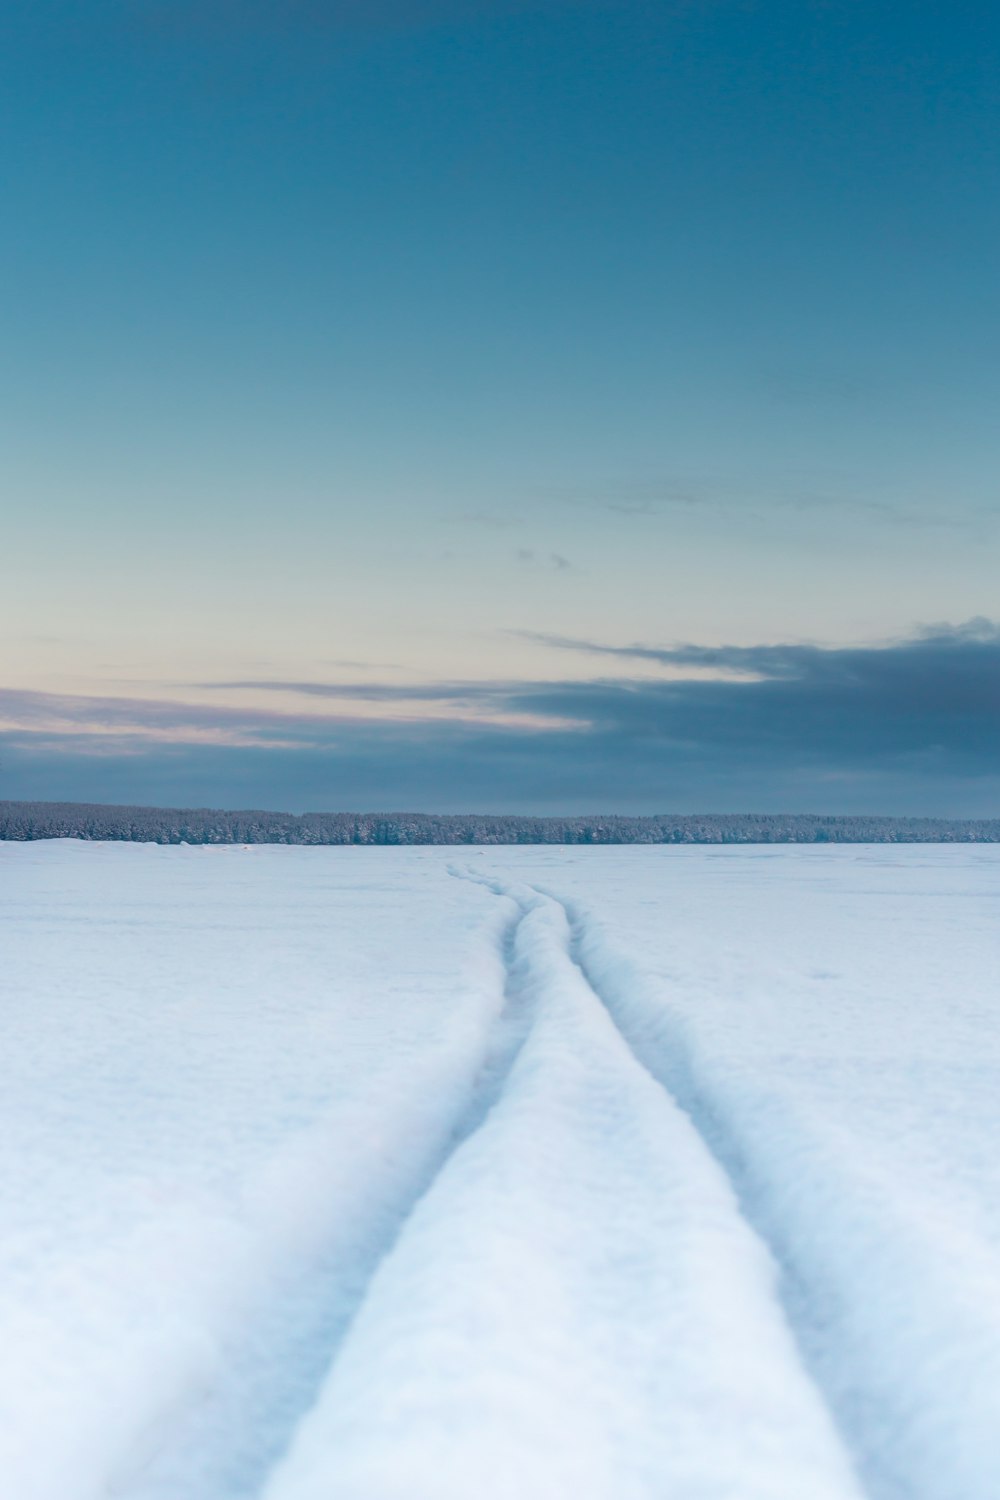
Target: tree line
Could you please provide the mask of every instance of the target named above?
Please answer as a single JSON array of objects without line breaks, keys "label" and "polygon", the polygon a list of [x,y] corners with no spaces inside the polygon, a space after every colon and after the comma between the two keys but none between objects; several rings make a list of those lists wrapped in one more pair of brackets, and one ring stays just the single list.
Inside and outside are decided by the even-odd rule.
[{"label": "tree line", "polygon": [[791,814],[669,814],[646,816],[602,815],[547,816],[398,813],[307,813],[300,815],[252,810],[179,809],[75,803],[0,801],[0,840],[21,841],[63,838],[167,844],[408,845],[866,843],[1000,842],[1000,819],[955,820],[937,818]]}]

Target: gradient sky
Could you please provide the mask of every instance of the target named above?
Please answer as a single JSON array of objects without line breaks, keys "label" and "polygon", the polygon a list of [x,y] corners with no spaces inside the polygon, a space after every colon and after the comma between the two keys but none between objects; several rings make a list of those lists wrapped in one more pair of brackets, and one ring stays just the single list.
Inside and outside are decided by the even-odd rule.
[{"label": "gradient sky", "polygon": [[303,808],[1000,813],[1000,428],[1000,13],[993,4],[700,0],[41,0],[0,13],[1,569],[0,796]]}]

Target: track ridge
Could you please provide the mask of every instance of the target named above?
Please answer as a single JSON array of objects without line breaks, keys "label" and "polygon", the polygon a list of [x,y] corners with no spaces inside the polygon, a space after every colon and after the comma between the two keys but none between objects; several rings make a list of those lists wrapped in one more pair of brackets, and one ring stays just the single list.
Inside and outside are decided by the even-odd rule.
[{"label": "track ridge", "polygon": [[674,1049],[673,1063],[664,1060],[650,1043],[644,1043],[622,1017],[620,1008],[604,989],[583,952],[587,921],[577,905],[543,886],[529,886],[536,895],[551,902],[564,913],[569,935],[567,954],[607,1014],[637,1064],[662,1088],[674,1104],[688,1117],[703,1144],[728,1181],[743,1220],[768,1253],[778,1272],[777,1292],[780,1311],[806,1375],[826,1409],[850,1461],[861,1492],[875,1497],[886,1493],[871,1470],[863,1442],[838,1390],[832,1385],[814,1354],[803,1310],[809,1298],[809,1275],[770,1216],[760,1210],[749,1166],[737,1135],[724,1123],[707,1093],[696,1080],[690,1043],[667,1012],[659,1018],[667,1036],[659,1039]]},{"label": "track ridge", "polygon": [[[499,935],[498,950],[502,965],[503,1002],[490,1025],[483,1050],[464,1099],[457,1100],[455,1116],[397,1201],[375,1217],[381,1221],[359,1237],[364,1242],[360,1262],[346,1270],[342,1264],[329,1265],[311,1279],[307,1298],[293,1298],[288,1309],[259,1304],[251,1319],[252,1327],[241,1327],[234,1343],[251,1359],[264,1357],[274,1372],[271,1391],[256,1392],[251,1412],[228,1410],[224,1394],[215,1396],[215,1418],[225,1422],[221,1435],[203,1404],[192,1400],[190,1411],[169,1421],[169,1429],[148,1434],[142,1450],[121,1464],[108,1489],[116,1500],[175,1500],[177,1492],[170,1457],[183,1448],[189,1465],[191,1449],[205,1448],[198,1489],[185,1489],[185,1500],[246,1500],[266,1493],[271,1473],[282,1459],[334,1366],[381,1266],[405,1232],[411,1218],[456,1153],[481,1128],[502,1095],[509,1074],[529,1032],[533,1013],[521,979],[515,951],[518,929],[527,911],[515,901],[516,910]],[[272,1339],[292,1345],[291,1357],[303,1358],[299,1344],[308,1343],[312,1353],[290,1402],[286,1358],[275,1360]],[[253,1453],[236,1453],[248,1420],[271,1425],[269,1440],[259,1441]],[[303,1325],[298,1341],[285,1330],[286,1316],[296,1314]],[[328,1307],[340,1302],[340,1313],[331,1318]]]}]

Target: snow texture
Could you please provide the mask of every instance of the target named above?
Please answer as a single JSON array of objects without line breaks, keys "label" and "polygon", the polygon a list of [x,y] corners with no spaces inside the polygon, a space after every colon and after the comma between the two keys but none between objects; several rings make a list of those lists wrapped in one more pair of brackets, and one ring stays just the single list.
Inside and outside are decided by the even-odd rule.
[{"label": "snow texture", "polygon": [[991,848],[370,850],[57,844],[0,845],[3,1043],[0,1088],[0,1493],[23,1500],[708,1500],[992,1500],[1000,1493],[1000,1047],[998,1026],[1000,852]]}]

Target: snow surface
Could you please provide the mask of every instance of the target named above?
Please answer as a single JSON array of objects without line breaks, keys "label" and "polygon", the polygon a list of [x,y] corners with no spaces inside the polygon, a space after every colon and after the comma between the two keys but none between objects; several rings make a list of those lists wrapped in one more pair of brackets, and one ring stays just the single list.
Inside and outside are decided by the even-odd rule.
[{"label": "snow surface", "polygon": [[56,843],[0,846],[0,1494],[15,1500],[838,1500],[993,1500],[1000,1494],[1000,849],[981,847],[406,849],[182,848]]}]

